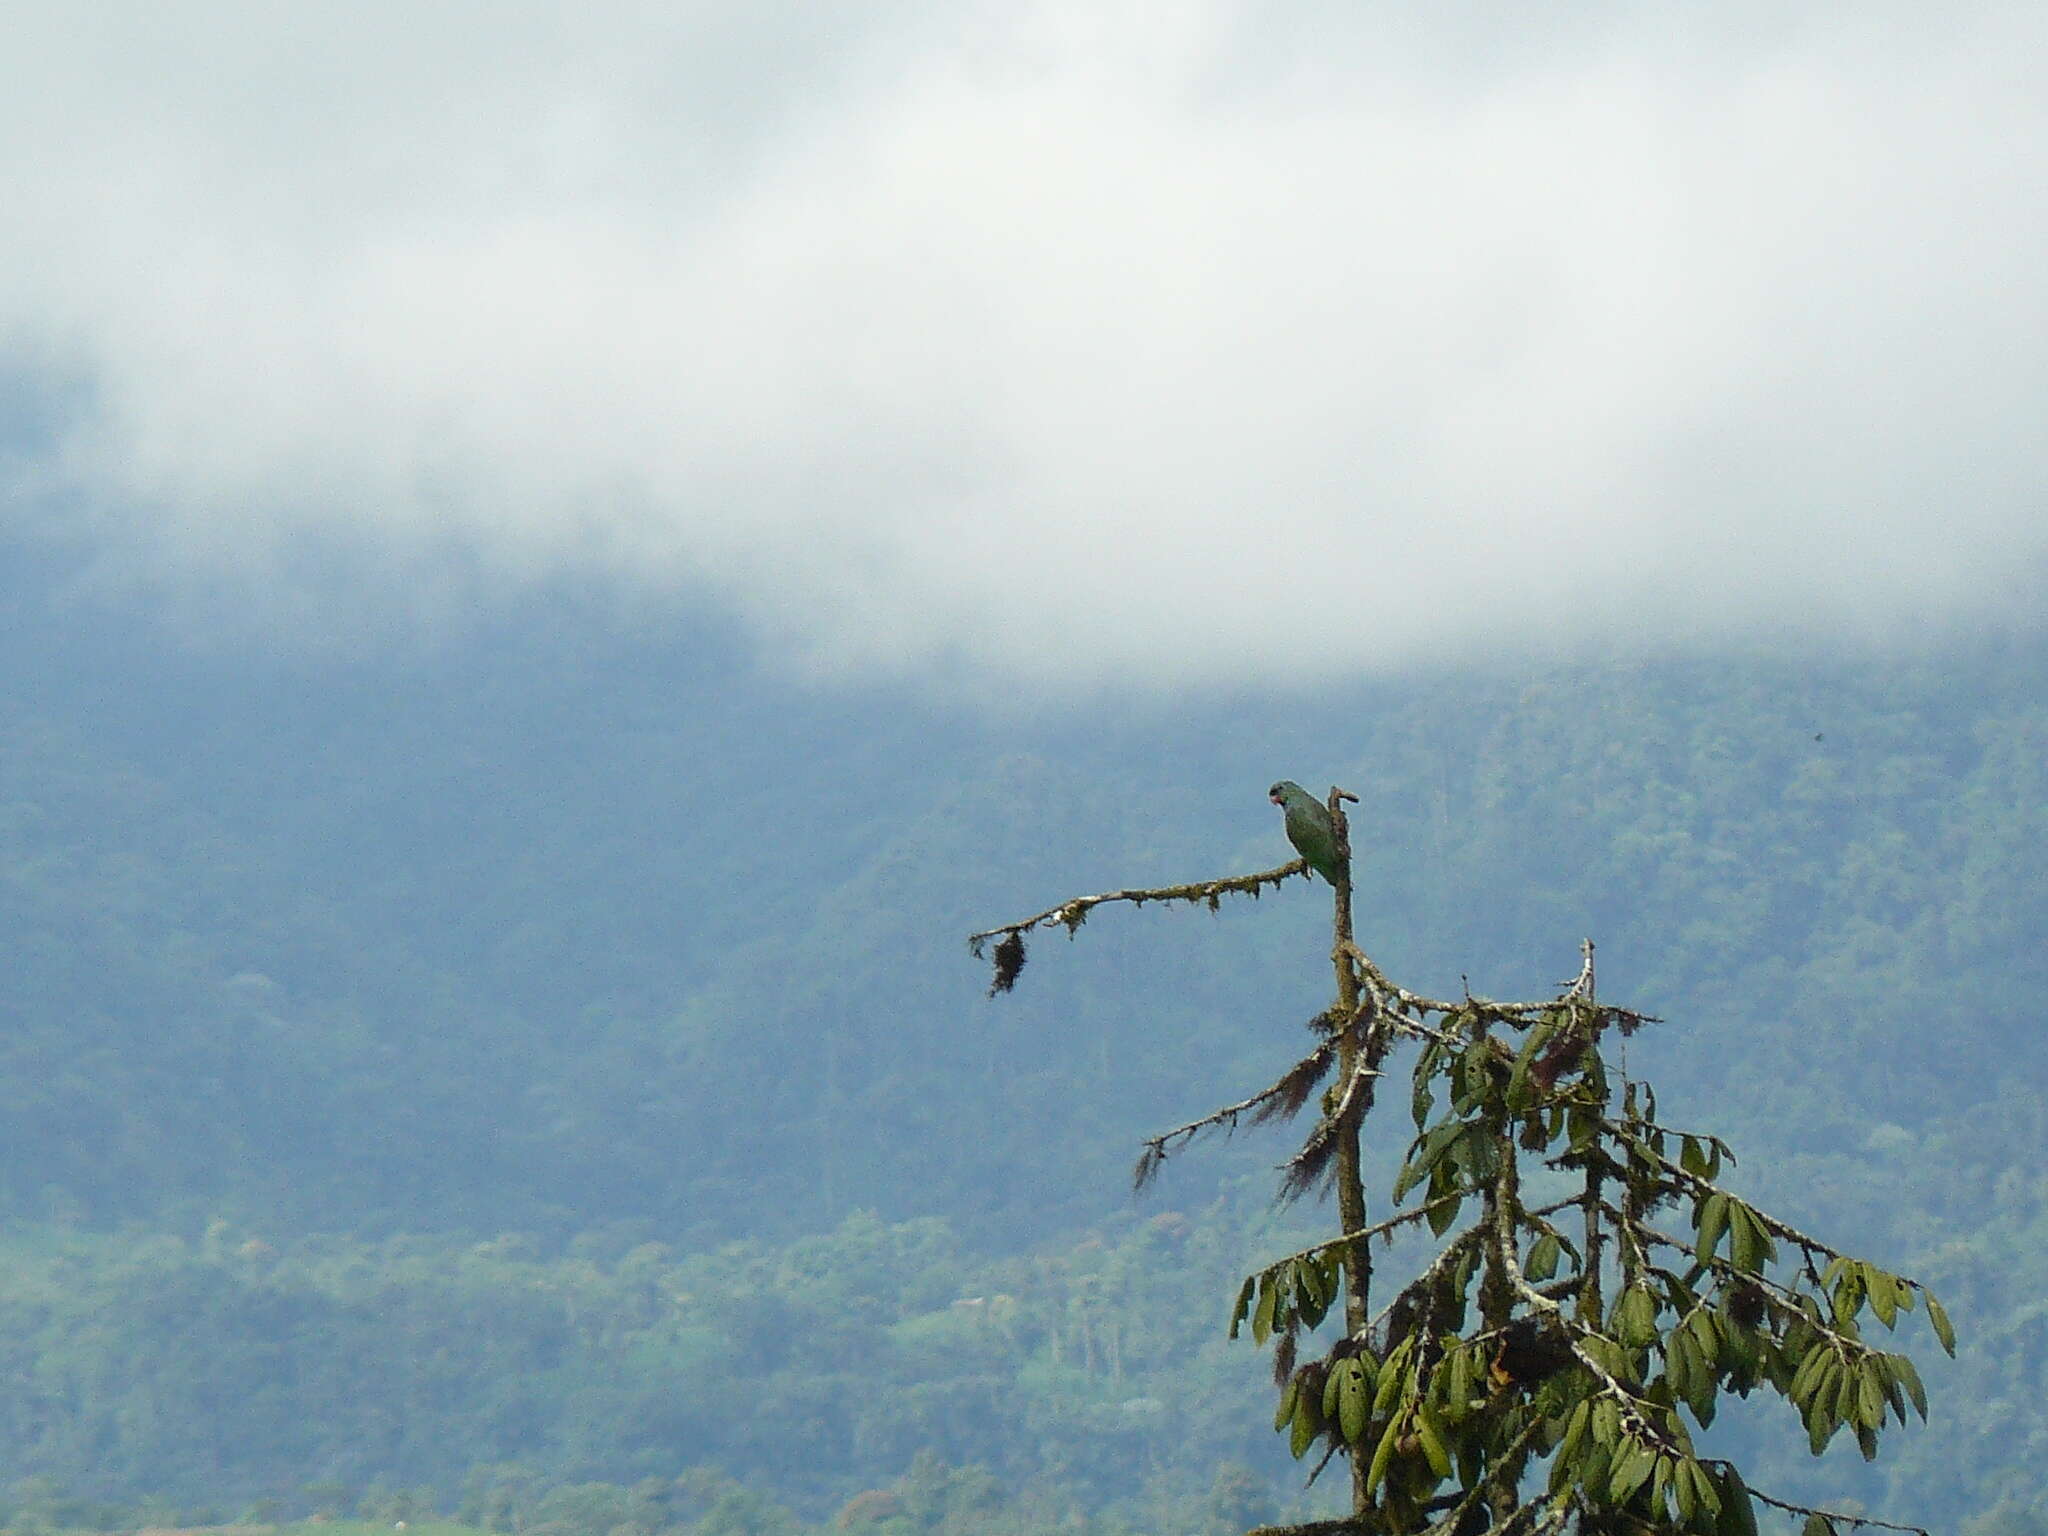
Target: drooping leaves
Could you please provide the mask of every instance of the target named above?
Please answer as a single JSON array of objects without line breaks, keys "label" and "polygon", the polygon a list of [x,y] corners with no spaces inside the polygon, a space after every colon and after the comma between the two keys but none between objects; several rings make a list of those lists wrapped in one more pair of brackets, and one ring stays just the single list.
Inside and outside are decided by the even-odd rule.
[{"label": "drooping leaves", "polygon": [[[1316,1448],[1363,1459],[1370,1498],[1396,1528],[1423,1528],[1493,1487],[1519,1488],[1530,1520],[1542,1510],[1706,1536],[1756,1536],[1755,1502],[1733,1465],[1699,1460],[1690,1435],[1714,1421],[1723,1394],[1767,1387],[1789,1398],[1816,1453],[1846,1429],[1869,1456],[1885,1423],[1925,1411],[1925,1391],[1910,1361],[1866,1344],[1856,1325],[1865,1312],[1890,1329],[1925,1300],[1932,1329],[1948,1348],[1953,1339],[1938,1303],[1913,1282],[1821,1247],[1715,1182],[1734,1157],[1712,1133],[1660,1125],[1650,1085],[1611,1074],[1599,1041],[1616,1018],[1586,1002],[1518,1012],[1470,999],[1446,1013],[1418,1051],[1409,1101],[1417,1131],[1390,1185],[1394,1211],[1367,1235],[1421,1225],[1440,1241],[1434,1258],[1392,1296],[1371,1333],[1337,1339],[1322,1359],[1296,1364],[1297,1345],[1330,1311],[1343,1286],[1338,1244],[1282,1261],[1245,1282],[1232,1321],[1276,1342],[1276,1425],[1299,1458]],[[1329,1095],[1322,1116],[1283,1175],[1283,1195],[1303,1194],[1329,1177],[1341,1138]],[[1274,1088],[1259,1116],[1275,1118],[1306,1102],[1326,1063],[1310,1057]],[[1533,1210],[1521,1195],[1525,1161],[1568,1175],[1577,1194]],[[1674,1205],[1691,1212],[1691,1232],[1667,1236],[1654,1217]],[[1538,1457],[1549,1458],[1547,1489],[1530,1493],[1525,1474]]]}]

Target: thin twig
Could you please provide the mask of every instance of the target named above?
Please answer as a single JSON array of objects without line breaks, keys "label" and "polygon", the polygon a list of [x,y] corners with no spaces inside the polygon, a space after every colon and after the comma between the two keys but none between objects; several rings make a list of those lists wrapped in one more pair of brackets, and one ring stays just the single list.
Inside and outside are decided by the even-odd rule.
[{"label": "thin twig", "polygon": [[1222,894],[1248,894],[1256,897],[1266,885],[1279,886],[1285,879],[1307,873],[1306,860],[1298,859],[1286,865],[1253,874],[1158,888],[1129,888],[1069,899],[1031,917],[969,935],[968,944],[977,956],[986,940],[1000,936],[1020,934],[1058,922],[1073,933],[1095,906],[1125,901],[1137,905],[1155,901],[1173,901],[1208,904],[1213,908]]},{"label": "thin twig", "polygon": [[[1761,1226],[1803,1250],[1807,1255],[1820,1254],[1832,1259],[1846,1257],[1839,1249],[1805,1233],[1704,1178],[1691,1172],[1654,1149],[1627,1126],[1603,1117],[1599,1123],[1618,1140],[1703,1196],[1717,1194],[1742,1204]],[[1925,1292],[1926,1286],[1905,1276],[1894,1276],[1918,1291]]]},{"label": "thin twig", "polygon": [[1334,1041],[1326,1041],[1303,1058],[1277,1082],[1253,1095],[1161,1134],[1145,1138],[1142,1145],[1148,1149],[1147,1157],[1155,1162],[1163,1161],[1168,1154],[1170,1143],[1179,1142],[1185,1144],[1206,1129],[1228,1122],[1234,1128],[1237,1120],[1285,1092],[1291,1079],[1331,1053],[1334,1048]]},{"label": "thin twig", "polygon": [[[1743,1270],[1717,1254],[1702,1260],[1696,1252],[1696,1243],[1689,1243],[1640,1221],[1639,1231],[1654,1244],[1665,1246],[1685,1255],[1695,1263],[1719,1275],[1777,1293],[1787,1305],[1796,1306],[1803,1293],[1762,1273]],[[1603,1200],[1603,1210],[1619,1219],[1619,1211]],[[1652,1266],[1664,1273],[1662,1265]]]},{"label": "thin twig", "polygon": [[[1403,1297],[1414,1293],[1434,1277],[1450,1259],[1456,1257],[1481,1234],[1476,1228],[1458,1236],[1419,1274],[1409,1281],[1381,1311],[1374,1316],[1367,1328],[1368,1332],[1380,1325]],[[1574,1195],[1526,1214],[1542,1217],[1583,1202],[1584,1195]],[[1425,1213],[1441,1201],[1465,1197],[1471,1191],[1460,1191],[1455,1194],[1441,1197],[1396,1220],[1407,1220]],[[1380,1225],[1392,1226],[1391,1222]]]},{"label": "thin twig", "polygon": [[[1809,1515],[1819,1515],[1826,1520],[1857,1526],[1868,1526],[1910,1533],[1914,1536],[1931,1536],[1931,1532],[1922,1527],[1893,1523],[1871,1517],[1850,1514],[1785,1501],[1759,1491],[1744,1483],[1743,1487],[1749,1496],[1763,1503],[1790,1513]],[[1714,1465],[1740,1476],[1739,1471],[1726,1459],[1713,1459],[1701,1463]]]},{"label": "thin twig", "polygon": [[1566,990],[1560,995],[1566,999],[1581,998],[1591,1003],[1595,996],[1594,941],[1589,936],[1581,941],[1582,965],[1579,974],[1570,982],[1558,984]]},{"label": "thin twig", "polygon": [[1429,1213],[1442,1206],[1466,1198],[1468,1191],[1460,1190],[1431,1200],[1423,1205],[1371,1226],[1310,1245],[1264,1265],[1259,1272],[1263,1273],[1291,1261],[1316,1255],[1344,1244],[1383,1236],[1402,1226],[1425,1218]]}]

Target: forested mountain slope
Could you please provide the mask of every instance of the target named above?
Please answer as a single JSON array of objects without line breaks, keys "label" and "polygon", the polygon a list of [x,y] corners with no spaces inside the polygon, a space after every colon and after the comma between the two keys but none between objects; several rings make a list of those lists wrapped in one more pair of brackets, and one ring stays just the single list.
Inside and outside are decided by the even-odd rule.
[{"label": "forested mountain slope", "polygon": [[[1324,995],[1327,908],[1306,884],[1219,913],[1104,911],[1075,943],[1040,941],[1018,994],[991,1002],[963,934],[1074,893],[1268,866],[1288,852],[1263,787],[1278,775],[1357,790],[1361,934],[1384,965],[1420,986],[1537,994],[1574,969],[1580,936],[1599,940],[1603,991],[1670,1021],[1629,1047],[1674,1116],[1727,1134],[1773,1204],[1947,1290],[1968,1344],[1966,1366],[1931,1372],[1938,1418],[1897,1460],[1916,1479],[1988,1505],[2008,1448],[2044,1434],[2037,1274],[2048,1202],[2040,1171],[2048,799],[2048,650],[2029,644],[1823,661],[1752,657],[1336,685],[1297,697],[985,713],[884,688],[823,690],[751,673],[712,635],[657,642],[584,616],[543,626],[531,615],[418,654],[250,660],[151,642],[140,620],[58,614],[16,598],[8,632],[18,649],[0,716],[0,926],[11,962],[0,1004],[0,1202],[18,1229],[70,1228],[92,1285],[127,1286],[120,1359],[140,1369],[180,1331],[178,1288],[151,1286],[137,1232],[178,1234],[195,1308],[247,1285],[317,1311],[353,1295],[299,1245],[324,1232],[374,1270],[399,1232],[451,1254],[520,1233],[537,1265],[662,1243],[675,1264],[741,1239],[768,1253],[872,1210],[885,1224],[937,1217],[960,1249],[933,1295],[901,1296],[877,1328],[944,1311],[945,1291],[1131,1221],[1124,1185],[1137,1137],[1251,1089],[1293,1054]],[[559,1471],[639,1468],[632,1395],[478,1412],[524,1344],[451,1375],[447,1466],[408,1460],[406,1476],[457,1483],[470,1465],[518,1458]],[[138,1480],[190,1462],[149,1440],[178,1416],[134,1411],[72,1443],[15,1419],[22,1464],[74,1479],[116,1465]],[[1242,1141],[1170,1164],[1155,1207],[1240,1223],[1271,1147]],[[819,1500],[899,1473],[916,1437],[871,1433],[798,1491]],[[340,1453],[289,1435],[218,1474],[251,1488]],[[56,1302],[9,1345],[20,1370],[88,1348]],[[695,1335],[735,1393],[783,1357],[735,1348],[713,1317]],[[768,1480],[796,1476],[770,1453],[686,1427],[674,1431]],[[998,1347],[991,1382],[1048,1359],[1050,1323]],[[1040,1434],[1084,1484],[1099,1477],[1071,1432]],[[267,1424],[305,1415],[285,1383],[249,1410]],[[1002,1415],[944,1451],[991,1460]],[[531,1274],[505,1289],[506,1342],[519,1335]],[[1218,1421],[1191,1442],[1267,1452]],[[1200,1368],[1173,1345],[1146,1367],[1163,1379]],[[641,1339],[653,1383],[687,1356]],[[926,1385],[943,1392],[957,1355],[931,1349]],[[920,1376],[895,1358],[882,1375],[909,1394]],[[209,1259],[195,1247],[210,1228],[235,1244]],[[1255,1390],[1215,1411],[1257,1414]]]}]

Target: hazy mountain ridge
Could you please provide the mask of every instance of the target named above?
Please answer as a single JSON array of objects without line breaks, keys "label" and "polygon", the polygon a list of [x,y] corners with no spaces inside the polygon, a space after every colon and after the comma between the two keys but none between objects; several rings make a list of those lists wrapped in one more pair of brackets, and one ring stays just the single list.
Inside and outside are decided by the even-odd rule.
[{"label": "hazy mountain ridge", "polygon": [[[2048,729],[2042,648],[2010,645],[1918,661],[1692,663],[1359,687],[1320,698],[997,721],[885,693],[828,696],[730,667],[714,641],[552,643],[521,629],[422,659],[270,664],[62,644],[69,620],[14,614],[52,660],[13,688],[0,738],[0,896],[14,968],[0,1074],[10,1093],[3,1196],[14,1218],[199,1233],[217,1216],[288,1251],[299,1233],[537,1233],[544,1255],[578,1234],[634,1231],[693,1255],[735,1236],[770,1246],[836,1228],[850,1209],[945,1218],[965,1253],[949,1280],[1072,1236],[1116,1211],[1137,1137],[1249,1090],[1294,1053],[1323,994],[1326,909],[1305,885],[1221,912],[1104,910],[1077,940],[1039,939],[1017,995],[990,1002],[963,935],[1076,892],[1270,865],[1287,852],[1262,791],[1278,773],[1357,789],[1362,934],[1385,963],[1422,986],[1528,994],[1570,972],[1582,933],[1600,940],[1603,989],[1670,1019],[1630,1048],[1676,1118],[1727,1133],[1761,1192],[1830,1235],[1951,1289],[1971,1367],[1930,1373],[1939,1418],[1898,1459],[1946,1488],[1989,1487],[2009,1434],[1982,1405],[2029,1413],[2030,1297],[2003,1278],[2038,1250],[2040,1190],[2013,1178],[2037,1154],[2042,891],[2048,844]],[[1277,1155],[1261,1140],[1211,1148],[1169,1164],[1159,1206],[1201,1209]],[[647,1410],[578,1410],[575,1452],[551,1407],[508,1440],[564,1469],[632,1459],[591,1439]],[[842,1476],[893,1476],[894,1434],[849,1451]],[[1938,1450],[1949,1405],[1985,1466]],[[888,1413],[910,1413],[915,1372],[891,1378]],[[986,1457],[999,1419],[947,1450]],[[85,1452],[44,1444],[34,1461],[59,1471]],[[1231,1359],[1255,1404],[1259,1361]],[[493,1445],[473,1424],[449,1444]]]}]

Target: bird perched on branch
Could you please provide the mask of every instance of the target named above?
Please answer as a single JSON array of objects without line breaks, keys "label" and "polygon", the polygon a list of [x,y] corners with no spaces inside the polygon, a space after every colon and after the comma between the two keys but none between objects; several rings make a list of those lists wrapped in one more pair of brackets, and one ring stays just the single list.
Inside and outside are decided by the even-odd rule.
[{"label": "bird perched on branch", "polygon": [[1279,781],[1269,788],[1269,800],[1284,809],[1286,835],[1293,846],[1311,868],[1334,886],[1338,882],[1342,869],[1337,848],[1334,825],[1326,807],[1293,781]]}]

